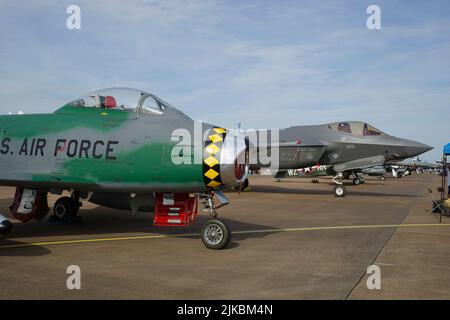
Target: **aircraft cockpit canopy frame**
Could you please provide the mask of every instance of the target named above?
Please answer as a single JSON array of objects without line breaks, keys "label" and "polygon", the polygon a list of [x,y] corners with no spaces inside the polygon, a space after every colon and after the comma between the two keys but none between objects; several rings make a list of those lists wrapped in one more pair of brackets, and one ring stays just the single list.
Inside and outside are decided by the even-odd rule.
[{"label": "aircraft cockpit canopy frame", "polygon": [[367,123],[356,121],[348,121],[346,122],[340,122],[332,123],[328,124],[328,128],[332,130],[345,133],[356,136],[361,136],[365,137],[370,136],[381,136],[386,134],[378,129]]},{"label": "aircraft cockpit canopy frame", "polygon": [[95,91],[84,95],[68,103],[67,106],[82,108],[94,108],[112,110],[117,110],[127,112],[136,112],[137,118],[139,114],[162,115],[169,108],[168,104],[157,97],[145,91],[131,88],[108,88]]}]

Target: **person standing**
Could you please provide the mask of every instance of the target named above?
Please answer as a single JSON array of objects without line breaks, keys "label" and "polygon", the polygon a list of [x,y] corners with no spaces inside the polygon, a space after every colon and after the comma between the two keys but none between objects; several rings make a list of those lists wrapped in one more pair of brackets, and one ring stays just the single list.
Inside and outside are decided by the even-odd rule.
[{"label": "person standing", "polygon": [[450,198],[450,176],[449,172],[450,170],[450,166],[447,167],[447,173],[446,171],[447,176],[447,180],[448,192],[448,198]]}]

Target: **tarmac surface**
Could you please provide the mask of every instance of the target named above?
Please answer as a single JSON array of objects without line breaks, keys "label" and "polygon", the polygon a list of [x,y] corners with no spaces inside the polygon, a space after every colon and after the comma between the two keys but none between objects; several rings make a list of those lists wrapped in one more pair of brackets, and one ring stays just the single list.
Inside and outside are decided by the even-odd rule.
[{"label": "tarmac surface", "polygon": [[[79,213],[83,218],[83,224],[65,225],[50,225],[45,221],[21,224],[16,221],[12,233],[0,239],[0,299],[311,299],[450,299],[450,219],[445,216],[440,224],[439,217],[431,213],[431,197],[427,189],[432,188],[435,195],[439,180],[437,176],[426,174],[410,176],[397,180],[389,178],[384,181],[368,177],[364,185],[347,187],[348,193],[345,198],[336,198],[332,193],[333,186],[329,179],[321,179],[319,184],[310,184],[310,179],[292,178],[276,183],[272,177],[256,176],[250,178],[252,192],[227,192],[231,204],[219,210],[219,215],[230,227],[234,236],[228,249],[220,251],[209,250],[204,247],[198,235],[201,224],[209,218],[200,214],[194,226],[184,229],[152,227],[152,213],[134,216],[127,212],[85,204]],[[81,267],[81,290],[67,290],[67,268],[70,264]],[[368,265],[379,265],[381,272],[381,290],[369,290],[366,285]],[[0,188],[0,212],[7,215],[15,191],[10,188]],[[58,198],[50,196],[50,206]]]}]

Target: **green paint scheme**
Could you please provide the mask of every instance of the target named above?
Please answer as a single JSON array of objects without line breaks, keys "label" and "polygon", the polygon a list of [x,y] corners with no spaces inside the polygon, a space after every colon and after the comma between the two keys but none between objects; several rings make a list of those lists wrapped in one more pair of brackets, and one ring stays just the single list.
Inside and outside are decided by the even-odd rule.
[{"label": "green paint scheme", "polygon": [[[205,184],[203,168],[204,147],[206,142],[203,133],[210,132],[214,126],[197,122],[158,98],[140,90],[113,88],[92,93],[65,105],[51,114],[18,115],[0,116],[0,185],[18,186],[32,189],[49,190],[69,190],[142,194],[166,192],[177,193],[205,192],[213,189]],[[233,157],[227,164],[219,163],[216,172],[225,181],[216,188],[239,183],[235,176],[235,161]],[[239,137],[241,152],[245,152],[245,142],[243,137]],[[216,153],[220,157],[225,146],[221,145]],[[235,151],[231,144],[231,139],[228,155]],[[198,150],[193,151],[193,145],[198,146]]]},{"label": "green paint scheme", "polygon": [[[133,184],[159,184],[169,180],[171,184],[188,184],[193,182],[203,183],[201,164],[187,164],[175,165],[170,161],[172,149],[176,145],[173,143],[164,144],[158,143],[151,143],[128,153],[119,153],[116,160],[96,159],[77,159],[65,161],[60,169],[50,174],[49,176],[58,178],[61,182],[70,183],[92,183],[99,184],[110,183]],[[48,179],[48,175],[33,175],[33,181],[44,181]]]},{"label": "green paint scheme", "polygon": [[[244,137],[214,134],[214,132],[227,132],[223,128],[195,121],[155,96],[140,90],[125,88],[109,88],[90,93],[67,104],[51,114],[19,115],[0,116],[0,185],[17,187],[11,212],[16,219],[26,223],[32,219],[41,220],[48,214],[47,193],[62,195],[66,191],[70,192],[70,197],[64,195],[55,202],[50,222],[71,223],[80,221],[75,217],[84,201],[110,208],[130,211],[134,213],[154,211],[154,225],[186,227],[192,224],[199,211],[209,211],[210,215],[215,217],[213,194],[223,206],[228,200],[219,192],[223,187],[240,185],[246,178],[247,165],[244,176],[238,158],[248,153]],[[10,232],[13,224],[0,214],[0,236]],[[230,241],[229,230],[222,244],[214,244],[214,248],[220,249]],[[206,183],[206,178],[217,180]],[[212,167],[206,172],[205,166]]]},{"label": "green paint scheme", "polygon": [[[168,113],[163,116],[141,114],[137,119],[135,111],[77,107],[66,105],[54,113],[48,114],[0,116],[0,151],[5,150],[2,144],[6,138],[10,139],[8,152],[0,155],[0,162],[4,162],[3,168],[7,168],[7,163],[13,163],[13,169],[8,171],[0,169],[0,181],[18,180],[18,184],[25,184],[32,187],[35,182],[37,187],[63,188],[76,186],[86,191],[94,185],[107,189],[110,184],[114,190],[121,189],[135,192],[167,190],[171,186],[184,190],[202,191],[207,190],[203,180],[202,164],[174,164],[171,159],[173,147],[178,143],[171,140],[170,135],[177,125],[192,128],[194,122],[190,119],[179,119]],[[75,156],[69,157],[66,153],[69,148],[61,140],[69,141],[76,140],[79,148],[81,141],[88,141],[92,144],[98,140],[104,142],[100,147],[103,156],[99,159],[94,158],[91,150],[82,157],[78,151]],[[32,141],[42,138],[46,143],[43,156],[35,152],[30,152]],[[113,159],[107,159],[107,141],[114,141]],[[29,151],[22,153],[22,146],[27,141]],[[56,152],[57,146],[64,146],[65,150]]]},{"label": "green paint scheme", "polygon": [[109,110],[90,108],[76,108],[68,106],[64,106],[52,114],[15,115],[4,116],[0,116],[0,130],[1,136],[7,136],[11,138],[38,137],[63,132],[79,127],[88,128],[104,132],[116,129],[125,123],[128,119],[137,117],[135,112],[126,112],[119,110]]}]

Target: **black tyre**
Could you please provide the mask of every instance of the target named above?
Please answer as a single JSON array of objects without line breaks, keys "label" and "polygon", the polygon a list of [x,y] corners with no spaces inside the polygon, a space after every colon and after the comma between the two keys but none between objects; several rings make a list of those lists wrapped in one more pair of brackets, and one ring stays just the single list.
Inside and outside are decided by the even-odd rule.
[{"label": "black tyre", "polygon": [[242,189],[244,190],[248,188],[249,186],[249,180],[247,179],[245,179],[244,183],[243,181]]},{"label": "black tyre", "polygon": [[13,225],[9,220],[5,220],[0,223],[0,235],[2,235],[10,233],[13,227]]},{"label": "black tyre", "polygon": [[220,220],[216,219],[208,220],[202,227],[201,232],[201,238],[203,243],[207,248],[216,250],[220,250],[225,248],[229,243],[231,239],[231,233],[227,225]]},{"label": "black tyre", "polygon": [[346,188],[342,185],[336,185],[334,189],[334,193],[336,197],[345,197],[346,193]]},{"label": "black tyre", "polygon": [[357,177],[358,178],[354,178],[353,180],[353,184],[355,185],[359,185],[362,184],[362,180],[361,179]]},{"label": "black tyre", "polygon": [[63,220],[77,215],[79,207],[78,203],[71,198],[69,197],[62,197],[57,200],[53,208],[54,217]]}]

